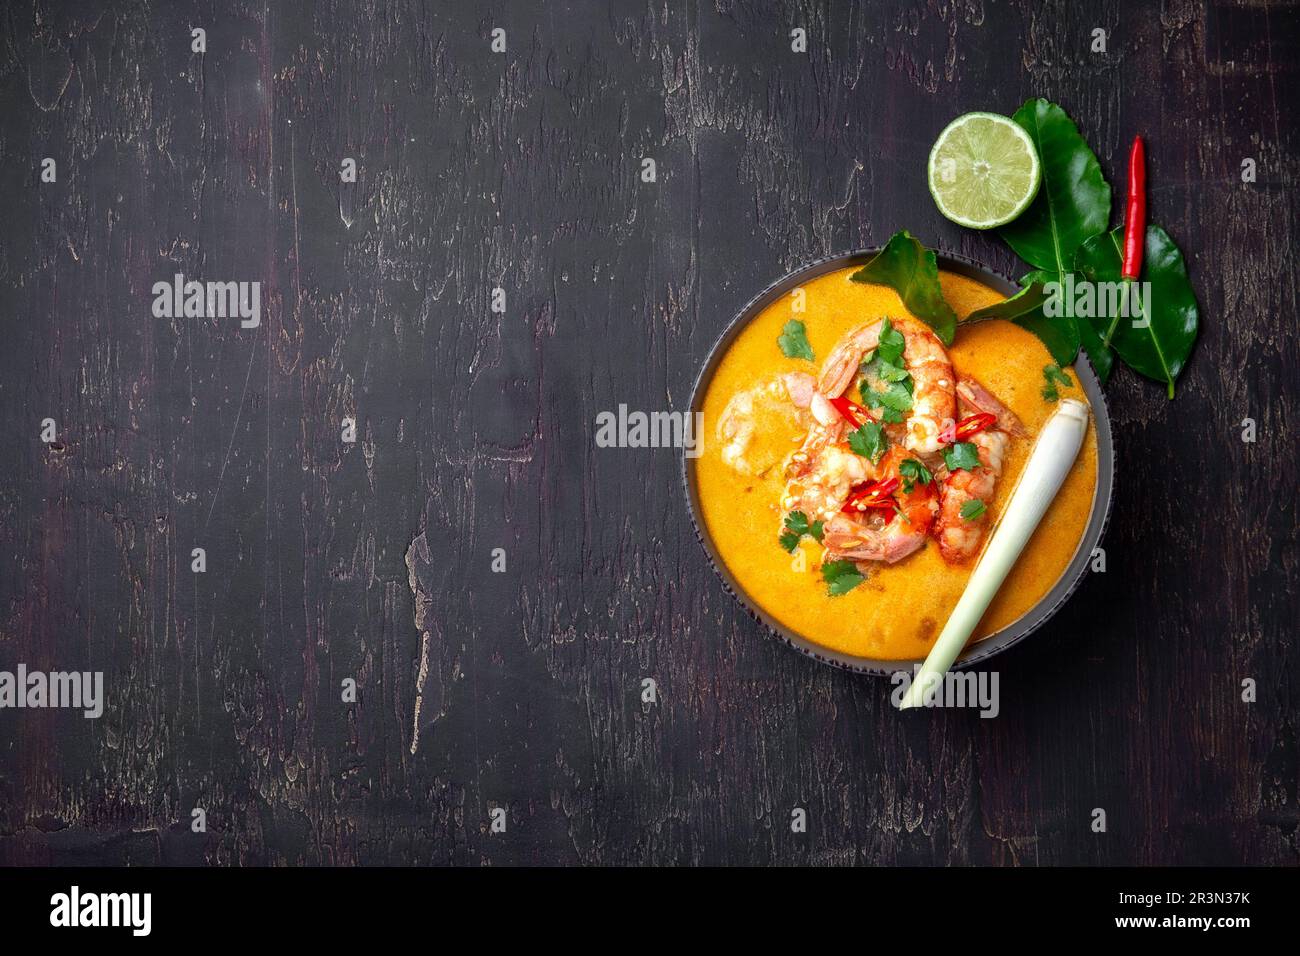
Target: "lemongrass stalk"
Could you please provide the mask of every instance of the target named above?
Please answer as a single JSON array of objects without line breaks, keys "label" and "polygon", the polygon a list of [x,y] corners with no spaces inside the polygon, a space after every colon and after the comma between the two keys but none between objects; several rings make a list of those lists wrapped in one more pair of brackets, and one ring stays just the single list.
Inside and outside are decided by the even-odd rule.
[{"label": "lemongrass stalk", "polygon": [[1063,483],[1081,448],[1089,418],[1088,406],[1078,400],[1065,399],[1043,428],[1011,498],[961,596],[932,649],[898,706],[903,709],[924,705],[928,689],[942,678],[959,655]]}]

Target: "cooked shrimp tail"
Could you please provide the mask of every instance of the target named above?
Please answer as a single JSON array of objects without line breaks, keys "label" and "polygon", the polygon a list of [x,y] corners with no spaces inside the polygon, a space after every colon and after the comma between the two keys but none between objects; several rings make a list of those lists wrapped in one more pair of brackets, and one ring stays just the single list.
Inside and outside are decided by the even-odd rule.
[{"label": "cooked shrimp tail", "polygon": [[1016,415],[973,378],[963,377],[957,381],[956,391],[964,412],[991,414],[995,416],[998,428],[1016,438],[1028,437],[1030,433],[1025,428]]},{"label": "cooked shrimp tail", "polygon": [[911,524],[900,515],[881,528],[873,528],[860,520],[842,514],[836,516],[826,525],[823,538],[828,560],[848,559],[858,561],[875,561],[895,563],[912,554],[926,543],[926,530]]},{"label": "cooked shrimp tail", "polygon": [[830,398],[838,397],[850,386],[860,367],[863,357],[878,346],[883,323],[881,319],[850,332],[837,344],[825,361],[818,386],[820,392]]}]

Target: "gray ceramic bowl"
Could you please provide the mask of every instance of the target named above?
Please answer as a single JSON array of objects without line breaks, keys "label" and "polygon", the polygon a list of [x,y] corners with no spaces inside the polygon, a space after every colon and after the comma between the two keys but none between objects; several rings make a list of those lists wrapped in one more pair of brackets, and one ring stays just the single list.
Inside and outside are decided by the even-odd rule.
[{"label": "gray ceramic bowl", "polygon": [[[1111,504],[1114,472],[1114,448],[1108,409],[1100,383],[1085,356],[1081,355],[1075,366],[1080,384],[1091,403],[1098,442],[1098,478],[1090,517],[1080,542],[1066,570],[1047,594],[1018,620],[990,636],[967,647],[954,666],[963,667],[977,664],[1017,643],[1046,623],[1072,594],[1088,570],[1092,553],[1103,535]],[[782,625],[752,601],[723,562],[705,526],[701,514],[694,460],[683,455],[683,479],[696,534],[727,589],[760,621],[785,643],[821,662],[868,674],[885,675],[912,668],[919,660],[884,660],[848,655],[820,646]],[[705,393],[717,366],[737,336],[763,309],[796,287],[829,272],[866,263],[880,250],[871,249],[822,259],[781,278],[749,302],[731,322],[715,344],[696,381],[691,398],[691,412],[701,412]],[[972,278],[1008,295],[1019,289],[1015,283],[962,256],[937,254],[941,269]]]}]

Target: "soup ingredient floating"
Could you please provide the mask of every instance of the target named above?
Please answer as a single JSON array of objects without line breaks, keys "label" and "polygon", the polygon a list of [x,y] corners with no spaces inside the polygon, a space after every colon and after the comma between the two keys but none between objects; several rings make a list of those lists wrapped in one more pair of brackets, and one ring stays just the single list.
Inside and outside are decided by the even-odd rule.
[{"label": "soup ingredient floating", "polygon": [[1027,131],[1009,117],[989,112],[971,112],[954,119],[940,134],[931,151],[928,166],[929,189],[941,213],[959,225],[982,230],[1005,225],[1020,216],[1030,205],[1039,191],[1041,175],[1038,153]]},{"label": "soup ingredient floating", "polygon": [[925,661],[898,706],[901,710],[925,705],[928,691],[938,684],[961,652],[1062,485],[1082,446],[1090,415],[1086,405],[1074,399],[1065,399],[1044,426],[1009,503],[962,595]]}]

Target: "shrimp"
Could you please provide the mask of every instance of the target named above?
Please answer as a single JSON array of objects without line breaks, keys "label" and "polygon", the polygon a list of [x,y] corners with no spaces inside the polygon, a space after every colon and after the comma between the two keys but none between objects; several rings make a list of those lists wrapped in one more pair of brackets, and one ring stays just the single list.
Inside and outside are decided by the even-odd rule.
[{"label": "shrimp", "polygon": [[[973,471],[961,469],[947,474],[941,491],[939,513],[935,528],[942,557],[953,564],[973,558],[979,551],[989,519],[989,510],[1011,436],[1023,437],[1029,435],[1015,415],[974,380],[964,378],[957,384],[957,393],[962,405],[963,413],[980,411],[995,415],[997,419],[995,425],[972,436],[969,441],[976,446],[980,467]],[[961,513],[962,507],[975,500],[983,501],[985,508],[978,517],[964,518]]]},{"label": "shrimp", "polygon": [[910,555],[924,545],[927,535],[923,532],[918,533],[901,516],[880,527],[873,527],[870,519],[863,521],[840,513],[825,525],[823,536],[827,560],[849,559],[859,563],[870,562],[895,563]]},{"label": "shrimp", "polygon": [[788,482],[781,504],[784,511],[800,510],[811,520],[829,520],[836,516],[854,485],[873,479],[874,470],[869,461],[841,445],[837,439],[830,440],[831,432],[823,432],[815,438],[816,447],[805,446],[792,455],[786,474]]},{"label": "shrimp", "polygon": [[788,373],[782,380],[792,402],[810,413],[812,421],[801,448],[790,456],[786,466],[787,487],[781,503],[784,511],[801,510],[812,520],[827,519],[836,513],[854,484],[868,479],[872,473],[870,463],[841,445],[847,423],[816,387],[815,381],[805,373]]},{"label": "shrimp", "polygon": [[[860,563],[875,561],[895,563],[910,555],[923,546],[939,506],[931,490],[927,486],[916,485],[910,491],[897,493],[897,511],[886,521],[879,513],[868,518],[839,513],[828,519],[823,532],[823,544],[827,550],[825,560],[849,559]],[[881,461],[876,480],[899,476],[898,467],[908,454],[895,445]]]},{"label": "shrimp", "polygon": [[828,427],[839,424],[843,419],[830,403],[826,396],[818,391],[816,381],[811,375],[801,372],[790,372],[781,376],[780,380],[790,401],[799,409],[809,411],[817,425]]},{"label": "shrimp", "polygon": [[719,418],[716,429],[717,438],[723,442],[721,460],[733,469],[742,473],[748,473],[750,469],[744,457],[754,433],[753,410],[753,396],[747,391],[741,391],[732,396]]},{"label": "shrimp", "polygon": [[[891,324],[904,338],[904,362],[913,382],[913,405],[907,422],[905,443],[908,449],[919,454],[931,454],[943,447],[939,436],[945,421],[952,419],[955,408],[953,367],[943,344],[928,327],[912,319],[890,317]],[[817,391],[828,398],[838,397],[849,387],[856,375],[864,355],[877,347],[884,320],[881,319],[850,332],[838,344],[825,361]]]},{"label": "shrimp", "polygon": [[798,408],[805,409],[809,407],[816,393],[816,380],[810,374],[803,372],[789,372],[781,376],[781,380],[792,403]]},{"label": "shrimp", "polygon": [[815,382],[809,374],[791,373],[762,382],[733,394],[717,420],[716,437],[721,444],[720,456],[723,462],[741,475],[761,476],[786,456],[789,445],[782,446],[776,436],[782,433],[797,433],[801,424],[801,409],[812,403],[814,416],[818,414],[830,421],[838,417],[828,402],[822,410],[815,394]]},{"label": "shrimp", "polygon": [[[952,472],[943,486],[936,526],[936,534],[942,556],[950,563],[958,563],[970,559],[979,551],[989,518],[988,507],[993,498],[996,482],[1001,473],[1006,450],[1010,440],[1008,434],[996,429],[979,432],[970,439],[977,449],[980,467],[973,471],[962,469]],[[964,505],[975,500],[983,501],[985,509],[978,517],[966,518],[960,513]]]},{"label": "shrimp", "polygon": [[904,338],[904,361],[912,380],[913,404],[911,416],[886,459],[874,464],[842,444],[849,426],[829,400],[840,396],[855,378],[865,353],[878,346],[884,319],[862,326],[845,336],[825,361],[819,382],[813,383],[805,373],[789,373],[782,378],[790,398],[799,408],[807,408],[813,421],[802,447],[789,458],[786,471],[787,485],[781,504],[783,511],[800,510],[810,519],[827,522],[827,549],[855,559],[897,561],[922,546],[938,505],[927,490],[921,502],[909,502],[900,509],[902,516],[882,525],[881,516],[863,517],[842,514],[840,510],[855,485],[897,474],[898,464],[906,456],[903,445],[915,454],[933,453],[943,447],[938,438],[942,423],[953,416],[955,375],[945,349],[931,330],[910,318],[889,320]]}]

